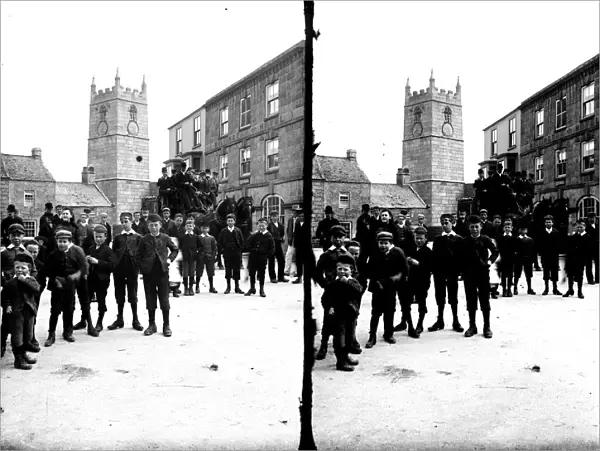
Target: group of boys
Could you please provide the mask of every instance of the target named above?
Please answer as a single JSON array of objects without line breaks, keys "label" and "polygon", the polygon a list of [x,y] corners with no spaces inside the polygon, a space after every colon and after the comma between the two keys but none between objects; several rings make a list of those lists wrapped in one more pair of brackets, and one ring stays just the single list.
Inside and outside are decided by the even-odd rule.
[{"label": "group of boys", "polygon": [[[424,329],[423,321],[427,311],[426,301],[433,274],[435,298],[438,308],[437,321],[427,329],[432,332],[444,329],[444,312],[446,299],[452,310],[452,329],[469,337],[477,334],[476,313],[480,308],[483,318],[483,336],[491,339],[493,335],[490,325],[490,297],[494,297],[494,286],[490,282],[490,269],[497,260],[504,297],[518,294],[517,285],[522,273],[526,274],[527,294],[535,294],[531,286],[532,271],[536,257],[533,251],[533,240],[527,234],[527,224],[520,224],[518,234],[513,234],[513,224],[511,218],[506,218],[499,235],[475,214],[466,219],[466,211],[460,211],[458,215],[444,214],[439,218],[442,232],[433,242],[433,247],[427,246],[427,228],[419,225],[401,241],[398,237],[398,225],[390,224],[391,212],[384,209],[373,219],[366,204],[363,208],[362,224],[354,240],[344,241],[346,230],[335,224],[329,231],[331,245],[321,256],[317,264],[315,279],[324,289],[322,300],[324,312],[320,347],[315,358],[323,360],[326,356],[329,337],[333,335],[337,369],[350,372],[359,361],[350,354],[360,354],[362,350],[356,339],[356,327],[362,296],[366,290],[372,293],[372,304],[369,337],[365,347],[370,349],[376,344],[379,319],[383,316],[383,339],[389,343],[395,343],[394,332],[406,330],[411,338],[419,338]],[[569,281],[569,290],[564,296],[574,295],[573,284],[578,283],[578,297],[584,298],[581,288],[584,268],[594,244],[592,234],[585,231],[585,221],[578,221],[574,233],[569,239],[565,266]],[[553,218],[548,215],[545,219],[546,234],[540,238],[541,260],[544,272],[545,289],[543,295],[549,295],[549,282],[553,281],[553,294],[561,295],[557,288],[558,274],[558,232],[553,227]],[[470,326],[464,331],[458,317],[458,280],[463,281]],[[397,295],[402,313],[400,324],[393,326]],[[418,304],[418,321],[414,328],[411,313],[412,303]]]}]

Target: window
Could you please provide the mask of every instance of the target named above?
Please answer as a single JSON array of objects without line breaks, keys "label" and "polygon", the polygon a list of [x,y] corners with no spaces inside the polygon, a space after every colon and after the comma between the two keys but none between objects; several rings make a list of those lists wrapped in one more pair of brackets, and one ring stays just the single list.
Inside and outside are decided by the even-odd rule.
[{"label": "window", "polygon": [[194,119],[194,146],[200,145],[201,143],[201,117],[199,116],[195,118]]},{"label": "window", "polygon": [[422,113],[421,109],[418,106],[414,111],[414,123],[421,123],[421,119]]},{"label": "window", "polygon": [[137,121],[137,108],[134,106],[136,105],[131,105],[130,110],[129,108],[130,121],[138,122]]},{"label": "window", "polygon": [[176,129],[176,154],[178,155],[182,153],[182,128],[180,127]]},{"label": "window", "polygon": [[348,237],[352,237],[352,224],[353,223],[344,221],[345,222],[340,222],[340,225],[346,230],[347,236]]},{"label": "window", "polygon": [[556,101],[556,130],[566,127],[567,123],[567,115],[566,96],[564,96]]},{"label": "window", "polygon": [[99,115],[99,122],[106,121],[107,111],[107,110],[106,106],[102,105],[100,108]]},{"label": "window", "polygon": [[228,177],[228,155],[226,154],[219,157],[219,166],[220,172],[219,172],[221,180],[222,179],[227,179]]},{"label": "window", "polygon": [[197,171],[201,171],[202,170],[201,165],[201,158],[197,157],[194,157],[192,160],[192,168]]},{"label": "window", "polygon": [[37,236],[36,229],[36,221],[34,220],[24,220],[23,222],[23,226],[25,230],[25,237],[30,238]]},{"label": "window", "polygon": [[249,146],[248,148],[244,148],[240,149],[240,176],[245,175],[249,175],[250,173],[250,160],[251,154]]},{"label": "window", "polygon": [[491,134],[492,136],[492,155],[496,155],[498,150],[498,142],[497,129],[493,129]]},{"label": "window", "polygon": [[251,96],[249,95],[240,100],[240,129],[250,126],[251,122]]},{"label": "window", "polygon": [[544,132],[544,110],[542,109],[535,112],[535,133],[536,137],[540,137],[543,136]]},{"label": "window", "polygon": [[512,117],[509,121],[509,147],[513,147],[516,146],[516,118]]},{"label": "window", "polygon": [[452,120],[452,112],[450,108],[449,107],[445,107],[444,112],[444,121],[451,124]]},{"label": "window", "polygon": [[536,157],[534,161],[535,173],[535,180],[538,181],[543,181],[544,177],[543,158],[543,157],[539,156],[541,157]]},{"label": "window", "polygon": [[27,207],[33,207],[35,204],[35,191],[28,190],[24,190],[24,206]]},{"label": "window", "polygon": [[581,153],[582,167],[582,171],[594,171],[594,140],[590,141],[581,143]]},{"label": "window", "polygon": [[599,200],[592,196],[587,196],[583,198],[578,202],[578,219],[582,219],[586,218],[591,213],[599,214]]},{"label": "window", "polygon": [[591,84],[582,88],[582,118],[585,118],[594,114],[594,83]]},{"label": "window", "polygon": [[228,106],[220,111],[220,136],[224,136],[228,134]]},{"label": "window", "polygon": [[276,82],[266,87],[266,115],[267,117],[278,113],[279,107],[279,83],[277,80]]},{"label": "window", "polygon": [[270,195],[264,199],[263,204],[263,217],[268,218],[271,211],[279,211],[279,222],[283,223],[284,219],[283,212],[283,200],[280,196],[276,195]]},{"label": "window", "polygon": [[339,208],[341,208],[345,209],[349,208],[350,196],[349,192],[340,192],[339,195]]},{"label": "window", "polygon": [[560,150],[556,150],[555,154],[556,158],[556,177],[565,177],[566,175],[567,162],[565,161],[567,160],[566,153],[566,149],[558,149]]},{"label": "window", "polygon": [[278,146],[279,142],[278,138],[266,141],[266,151],[267,159],[266,157],[267,165],[267,170],[278,168],[278,150],[279,152]]}]

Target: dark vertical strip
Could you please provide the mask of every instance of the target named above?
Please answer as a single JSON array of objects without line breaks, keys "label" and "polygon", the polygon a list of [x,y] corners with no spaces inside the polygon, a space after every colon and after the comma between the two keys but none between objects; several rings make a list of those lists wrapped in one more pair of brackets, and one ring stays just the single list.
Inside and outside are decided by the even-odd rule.
[{"label": "dark vertical strip", "polygon": [[[304,272],[304,298],[303,311],[304,353],[303,372],[302,395],[300,403],[300,425],[301,423],[299,450],[316,450],[312,427],[312,397],[313,393],[312,376],[312,369],[314,365],[314,339],[316,328],[312,315],[311,283],[314,264],[314,258],[312,251],[311,233],[304,234],[304,238],[307,242],[300,244],[311,249],[306,260]],[[313,148],[312,107],[313,40],[314,32],[313,28],[314,8],[314,1],[304,1],[305,27],[305,59],[304,142],[303,187],[303,206],[305,222],[309,228],[312,220],[312,170]]]}]

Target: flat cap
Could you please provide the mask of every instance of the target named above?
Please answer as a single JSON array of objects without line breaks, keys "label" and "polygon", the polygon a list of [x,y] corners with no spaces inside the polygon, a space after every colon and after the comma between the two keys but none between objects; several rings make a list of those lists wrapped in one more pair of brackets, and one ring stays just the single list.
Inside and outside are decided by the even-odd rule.
[{"label": "flat cap", "polygon": [[157,214],[153,214],[155,213],[148,215],[148,222],[161,222],[161,217]]},{"label": "flat cap", "polygon": [[178,213],[174,215],[175,219],[180,217],[181,218],[182,218],[183,220],[184,216],[182,213]]},{"label": "flat cap", "polygon": [[336,225],[332,227],[331,227],[329,231],[330,236],[346,236],[347,234],[346,230],[340,225]]},{"label": "flat cap", "polygon": [[427,229],[421,226],[415,227],[414,234],[427,234]]},{"label": "flat cap", "polygon": [[469,215],[468,222],[471,224],[476,224],[481,223],[481,219],[479,216],[475,215],[471,215],[470,217]]},{"label": "flat cap", "polygon": [[393,240],[393,236],[392,233],[385,231],[380,231],[377,235],[377,241],[391,241]]},{"label": "flat cap", "polygon": [[130,212],[122,212],[120,215],[120,219],[127,217],[128,218],[131,220],[132,220],[133,216]]},{"label": "flat cap", "polygon": [[234,214],[233,213],[229,213],[228,215],[227,213],[226,219],[230,219],[230,218],[235,220],[236,218]]},{"label": "flat cap", "polygon": [[164,207],[162,210],[162,212],[167,211],[171,212],[169,211],[171,211],[169,207]]},{"label": "flat cap", "polygon": [[29,253],[25,253],[23,252],[21,253],[16,255],[14,259],[14,262],[25,262],[30,264],[34,264],[34,262],[32,257]]},{"label": "flat cap", "polygon": [[553,215],[549,214],[545,216],[544,215],[544,220],[552,220],[553,222],[554,218]]},{"label": "flat cap", "polygon": [[18,224],[13,224],[8,227],[7,232],[8,234],[12,234],[16,233],[25,234],[25,230],[23,226],[22,225],[17,223]]},{"label": "flat cap", "polygon": [[107,233],[107,231],[106,227],[100,224],[98,225],[96,225],[93,230],[96,233]]},{"label": "flat cap", "polygon": [[69,230],[63,229],[59,229],[56,233],[55,237],[56,237],[57,240],[63,238],[65,238],[71,240],[72,238],[72,234]]},{"label": "flat cap", "polygon": [[482,213],[486,213],[487,215],[488,211],[487,209],[481,209],[479,213],[481,214]]}]

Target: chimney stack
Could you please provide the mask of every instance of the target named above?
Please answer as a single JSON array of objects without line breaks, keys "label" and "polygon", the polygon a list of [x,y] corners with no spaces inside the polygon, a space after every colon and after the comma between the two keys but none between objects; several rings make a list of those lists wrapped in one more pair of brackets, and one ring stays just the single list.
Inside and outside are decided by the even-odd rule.
[{"label": "chimney stack", "polygon": [[31,153],[32,157],[35,159],[41,159],[41,149],[36,147],[37,148],[32,148]]},{"label": "chimney stack", "polygon": [[396,179],[397,185],[402,186],[406,186],[409,184],[410,178],[409,169],[407,168],[399,168],[397,172]]},{"label": "chimney stack", "polygon": [[94,184],[95,182],[95,171],[92,165],[88,167],[83,167],[82,174],[82,183],[85,184]]},{"label": "chimney stack", "polygon": [[356,157],[357,153],[355,149],[348,149],[347,152],[347,158],[349,161],[353,161],[356,162]]}]

